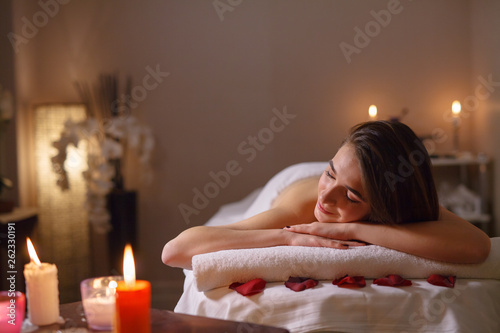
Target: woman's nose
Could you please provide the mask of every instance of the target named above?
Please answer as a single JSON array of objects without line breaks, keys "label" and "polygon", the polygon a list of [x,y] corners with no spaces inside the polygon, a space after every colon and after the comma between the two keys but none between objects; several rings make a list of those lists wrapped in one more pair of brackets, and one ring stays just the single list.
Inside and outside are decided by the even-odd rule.
[{"label": "woman's nose", "polygon": [[322,195],[324,204],[328,204],[334,205],[337,203],[338,191],[338,187],[337,187],[333,185],[333,186],[326,187],[323,191]]}]

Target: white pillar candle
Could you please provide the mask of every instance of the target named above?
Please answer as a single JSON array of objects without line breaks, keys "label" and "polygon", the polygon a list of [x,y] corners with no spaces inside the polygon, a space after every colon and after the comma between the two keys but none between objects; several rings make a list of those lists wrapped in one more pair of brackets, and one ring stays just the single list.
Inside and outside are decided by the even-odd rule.
[{"label": "white pillar candle", "polygon": [[41,263],[37,255],[31,240],[27,237],[27,243],[28,251],[32,262],[25,264],[24,273],[26,284],[26,296],[28,307],[28,318],[32,324],[39,326],[47,325],[55,323],[59,320],[59,297],[58,284],[57,269],[56,265],[47,263]]},{"label": "white pillar candle", "polygon": [[31,323],[38,326],[49,325],[57,322],[59,318],[59,298],[57,269],[56,265],[47,263],[42,263],[38,265],[32,262],[25,264],[24,273],[26,284],[26,293],[28,308],[28,317]]}]

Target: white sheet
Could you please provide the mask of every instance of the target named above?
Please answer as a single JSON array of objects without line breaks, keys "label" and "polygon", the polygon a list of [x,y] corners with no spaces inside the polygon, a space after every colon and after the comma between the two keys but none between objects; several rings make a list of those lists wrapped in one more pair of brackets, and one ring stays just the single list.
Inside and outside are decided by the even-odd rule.
[{"label": "white sheet", "polygon": [[412,280],[413,286],[397,288],[373,285],[371,280],[367,280],[367,286],[359,289],[346,289],[335,286],[329,281],[322,281],[314,288],[299,292],[294,292],[284,286],[282,282],[269,283],[261,294],[245,297],[227,287],[223,287],[204,292],[197,291],[191,271],[186,271],[185,290],[174,312],[205,316],[222,319],[249,322],[286,328],[291,332],[312,332],[316,331],[343,332],[483,332],[500,333],[500,280],[480,280],[458,279],[453,289],[430,285],[424,280]]},{"label": "white sheet", "polygon": [[[268,283],[265,290],[261,293],[250,297],[243,296],[225,286],[204,292],[198,292],[192,271],[185,270],[186,277],[184,287],[184,292],[175,308],[175,312],[232,320],[257,323],[287,328],[291,332],[376,332],[500,332],[500,280],[484,280],[458,279],[453,289],[430,285],[424,280],[412,279],[412,287],[396,288],[372,285],[372,280],[367,280],[367,287],[359,289],[345,289],[332,285],[330,280],[322,280],[315,288],[296,293],[285,287],[282,282]],[[221,207],[220,211],[205,225],[222,225],[240,220],[249,214],[257,214],[261,209],[254,202],[273,200],[286,180],[287,174],[282,172],[273,178],[275,183],[272,188],[267,184],[264,190],[257,190],[244,200]],[[306,164],[291,167],[287,170],[297,174],[292,177],[293,182],[300,179],[301,175],[321,173],[327,163],[311,163],[311,168]],[[244,325],[241,332],[245,332]]]}]

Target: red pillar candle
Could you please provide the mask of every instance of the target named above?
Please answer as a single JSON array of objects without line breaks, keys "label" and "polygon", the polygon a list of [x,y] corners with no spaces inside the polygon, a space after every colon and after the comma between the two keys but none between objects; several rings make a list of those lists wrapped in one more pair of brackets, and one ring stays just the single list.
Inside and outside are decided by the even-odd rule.
[{"label": "red pillar candle", "polygon": [[116,290],[116,313],[115,328],[117,333],[151,333],[150,315],[151,295],[151,284],[147,281],[135,279],[135,266],[131,247],[128,244],[125,248],[124,259],[124,281],[119,281]]}]

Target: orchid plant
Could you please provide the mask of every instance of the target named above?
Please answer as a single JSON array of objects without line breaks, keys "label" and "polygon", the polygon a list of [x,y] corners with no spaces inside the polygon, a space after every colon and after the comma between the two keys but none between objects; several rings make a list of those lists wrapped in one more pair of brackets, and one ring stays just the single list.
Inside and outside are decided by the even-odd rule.
[{"label": "orchid plant", "polygon": [[146,181],[150,181],[151,175],[149,164],[154,146],[152,131],[147,126],[141,125],[135,117],[112,109],[113,105],[117,105],[117,94],[109,93],[109,91],[116,92],[116,81],[114,77],[101,76],[100,85],[95,89],[97,96],[92,97],[87,86],[81,85],[77,86],[87,107],[86,119],[77,123],[70,119],[66,120],[60,138],[52,144],[59,152],[51,158],[53,169],[58,175],[57,184],[62,190],[67,190],[70,186],[67,173],[64,164],[67,158],[67,148],[71,145],[78,147],[80,142],[85,141],[87,152],[87,169],[82,174],[86,182],[87,195],[85,205],[88,212],[89,222],[93,224],[98,232],[108,232],[111,228],[110,215],[107,209],[107,201],[106,196],[115,188],[122,189],[123,185],[121,171],[121,165],[128,151],[135,151],[139,162],[144,170],[142,174]]}]

